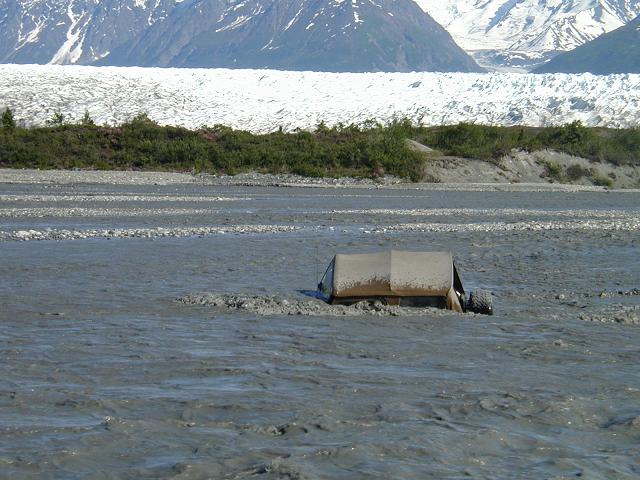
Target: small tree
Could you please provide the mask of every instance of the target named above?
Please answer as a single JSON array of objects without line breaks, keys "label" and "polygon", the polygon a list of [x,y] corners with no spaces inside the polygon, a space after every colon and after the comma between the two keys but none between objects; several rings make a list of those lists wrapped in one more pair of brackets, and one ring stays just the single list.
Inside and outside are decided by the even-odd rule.
[{"label": "small tree", "polygon": [[330,131],[330,130],[323,119],[322,121],[321,121],[317,124],[315,132],[317,134],[327,135]]},{"label": "small tree", "polygon": [[49,125],[61,125],[63,124],[65,119],[64,115],[60,112],[56,111],[53,115],[51,119],[46,122]]},{"label": "small tree", "polygon": [[132,126],[157,126],[158,124],[151,119],[146,113],[140,112],[130,120],[129,124]]},{"label": "small tree", "polygon": [[12,111],[8,108],[6,108],[2,115],[1,124],[3,128],[9,131],[13,131],[14,130],[16,126],[15,119],[14,119]]},{"label": "small tree", "polygon": [[85,109],[84,115],[81,121],[81,124],[84,126],[94,126],[95,124],[94,120],[91,117],[88,111],[86,110]]}]

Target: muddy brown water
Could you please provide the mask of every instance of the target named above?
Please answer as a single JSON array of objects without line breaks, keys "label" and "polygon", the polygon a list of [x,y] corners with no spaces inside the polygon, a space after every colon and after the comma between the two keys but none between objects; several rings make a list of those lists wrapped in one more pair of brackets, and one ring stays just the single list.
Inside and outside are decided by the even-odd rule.
[{"label": "muddy brown water", "polygon": [[[476,192],[195,187],[54,186],[1,184],[0,229],[0,251],[0,478],[352,479],[357,478],[640,478],[640,298],[632,289],[640,287],[639,193]],[[259,310],[186,305],[175,300],[182,296],[215,293],[312,301],[297,291],[314,288],[317,276],[334,253],[391,249],[453,249],[467,290],[482,287],[494,292],[494,317],[433,313],[355,316],[262,314]],[[48,240],[52,232],[130,229],[158,229],[173,229],[174,236]],[[180,235],[180,228],[213,225],[292,225],[298,230],[272,233]],[[546,230],[504,229],[515,222],[546,222]],[[18,241],[13,232],[40,231],[44,240]],[[123,195],[159,196],[159,202],[127,200]],[[78,209],[73,217],[56,215],[55,209]],[[452,216],[436,209],[463,209]],[[201,197],[238,197],[234,202]],[[458,228],[433,229],[434,224],[454,225]],[[119,209],[112,217],[100,209]],[[412,230],[411,224],[432,226]]]}]

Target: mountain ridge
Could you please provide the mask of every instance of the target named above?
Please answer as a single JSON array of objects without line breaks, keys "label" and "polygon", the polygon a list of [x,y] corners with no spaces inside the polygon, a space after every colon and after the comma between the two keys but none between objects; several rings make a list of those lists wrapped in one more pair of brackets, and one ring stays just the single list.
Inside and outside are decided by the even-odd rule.
[{"label": "mountain ridge", "polygon": [[[5,16],[0,21],[0,62],[73,64],[248,68],[274,68],[292,70],[355,71],[460,71],[477,72],[482,70],[453,40],[447,32],[411,0],[226,0],[21,0],[22,16],[17,6],[9,10],[9,0],[0,0],[0,7],[7,7]],[[115,26],[116,34],[108,35],[109,26]]]},{"label": "mountain ridge", "polygon": [[527,70],[543,63],[563,51],[568,51],[626,24],[640,14],[640,0],[549,0],[544,2],[536,0],[416,0],[420,7],[446,28],[460,46],[473,56],[479,64],[489,68]]},{"label": "mountain ridge", "polygon": [[535,73],[590,73],[600,75],[605,75],[627,73],[640,73],[640,16],[628,24],[593,40],[573,50],[557,56],[547,63],[534,70]]}]

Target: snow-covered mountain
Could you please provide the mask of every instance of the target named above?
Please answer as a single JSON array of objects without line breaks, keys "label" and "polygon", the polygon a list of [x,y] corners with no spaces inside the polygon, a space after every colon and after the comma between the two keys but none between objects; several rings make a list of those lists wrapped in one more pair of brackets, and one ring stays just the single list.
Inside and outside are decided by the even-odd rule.
[{"label": "snow-covered mountain", "polygon": [[545,61],[563,51],[571,50],[605,33],[621,27],[640,14],[640,0],[415,0],[420,6],[449,31],[459,45],[472,54],[479,63],[491,67],[506,67],[527,68]]},{"label": "snow-covered mountain", "polygon": [[535,72],[546,73],[558,72],[571,73],[579,73],[588,72],[601,75],[606,75],[616,73],[640,73],[640,16],[626,25],[606,34],[571,51],[562,53],[547,63],[538,68]]},{"label": "snow-covered mountain", "polygon": [[16,63],[89,64],[109,54],[112,49],[123,42],[129,41],[154,23],[167,17],[181,0],[0,0],[0,63]]},{"label": "snow-covered mountain", "polygon": [[184,5],[175,9],[166,20],[157,22],[131,44],[125,45],[104,59],[102,63],[125,65],[200,67],[209,66],[227,67],[274,68],[295,70],[348,71],[479,71],[478,67],[455,43],[447,32],[410,0],[261,0],[233,2],[220,2],[208,0]]},{"label": "snow-covered mountain", "polygon": [[606,76],[553,74],[549,75],[495,73],[334,73],[215,69],[162,69],[68,66],[0,65],[0,111],[9,106],[17,118],[31,124],[43,124],[59,111],[72,121],[80,121],[86,110],[97,123],[121,123],[142,112],[161,123],[198,128],[203,125],[223,124],[257,132],[273,131],[278,129],[313,128],[322,120],[328,124],[360,122],[373,119],[383,122],[404,117],[429,125],[469,122],[498,125],[556,125],[579,120],[587,125],[609,127],[640,127],[640,75],[618,75]]},{"label": "snow-covered mountain", "polygon": [[412,0],[0,0],[0,62],[72,64],[215,67],[258,67],[300,70],[348,71],[481,71],[476,63],[456,44],[448,33]]}]

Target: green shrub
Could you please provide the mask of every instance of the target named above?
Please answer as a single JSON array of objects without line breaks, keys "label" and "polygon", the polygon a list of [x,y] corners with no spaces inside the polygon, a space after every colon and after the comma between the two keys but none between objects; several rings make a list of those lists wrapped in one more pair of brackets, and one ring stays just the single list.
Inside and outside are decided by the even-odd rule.
[{"label": "green shrub", "polygon": [[491,126],[484,126],[467,123],[463,123],[453,126],[438,127],[430,130],[421,138],[422,142],[449,155],[467,158],[475,158],[490,161],[496,163],[505,155],[518,146],[518,134],[514,131],[508,129]]},{"label": "green shrub", "polygon": [[46,123],[49,125],[63,125],[65,122],[65,118],[64,114],[58,111],[56,111],[51,118]]},{"label": "green shrub", "polygon": [[551,160],[543,162],[546,170],[546,176],[551,179],[558,182],[562,182],[565,178],[565,176],[562,167],[555,161]]},{"label": "green shrub", "polygon": [[593,185],[606,187],[611,189],[614,185],[614,181],[610,178],[599,174],[594,174],[591,178]]},{"label": "green shrub", "polygon": [[578,164],[573,164],[567,168],[565,174],[567,179],[571,181],[576,181],[591,174],[590,170],[585,168]]},{"label": "green shrub", "polygon": [[16,125],[12,111],[8,108],[6,108],[2,115],[1,120],[1,127],[9,132],[13,132],[16,127]]},{"label": "green shrub", "polygon": [[462,123],[457,125],[423,128],[414,127],[413,138],[448,155],[480,159],[500,165],[500,159],[514,149],[531,152],[536,150],[549,149],[585,158],[594,161],[605,161],[620,165],[627,164],[640,165],[640,128],[614,130],[584,127],[579,121],[561,126],[540,128],[526,127],[496,127]]},{"label": "green shrub", "polygon": [[[291,173],[313,176],[335,176],[350,175],[375,178],[388,174],[417,181],[425,178],[435,182],[424,168],[425,162],[435,154],[427,155],[410,148],[406,139],[415,139],[448,155],[480,159],[499,164],[503,156],[515,148],[529,151],[546,148],[584,156],[594,161],[605,160],[620,163],[640,164],[640,133],[639,129],[621,130],[589,129],[578,123],[541,129],[526,127],[508,128],[470,124],[434,127],[414,126],[408,119],[396,119],[385,125],[370,120],[359,124],[329,126],[321,122],[314,131],[285,132],[281,129],[268,134],[256,134],[219,125],[192,130],[171,126],[160,126],[145,114],[140,114],[119,126],[96,126],[87,111],[79,124],[66,124],[63,113],[57,112],[47,126],[35,128],[17,128],[11,110],[3,113],[0,131],[0,165],[7,167],[131,169],[162,170],[235,174],[250,170],[262,172]],[[569,167],[565,173],[557,164],[546,164],[549,177],[558,181],[589,176],[578,165]]]},{"label": "green shrub", "polygon": [[95,124],[88,111],[85,110],[83,117],[80,122],[82,124],[80,125],[89,126],[94,126]]}]

